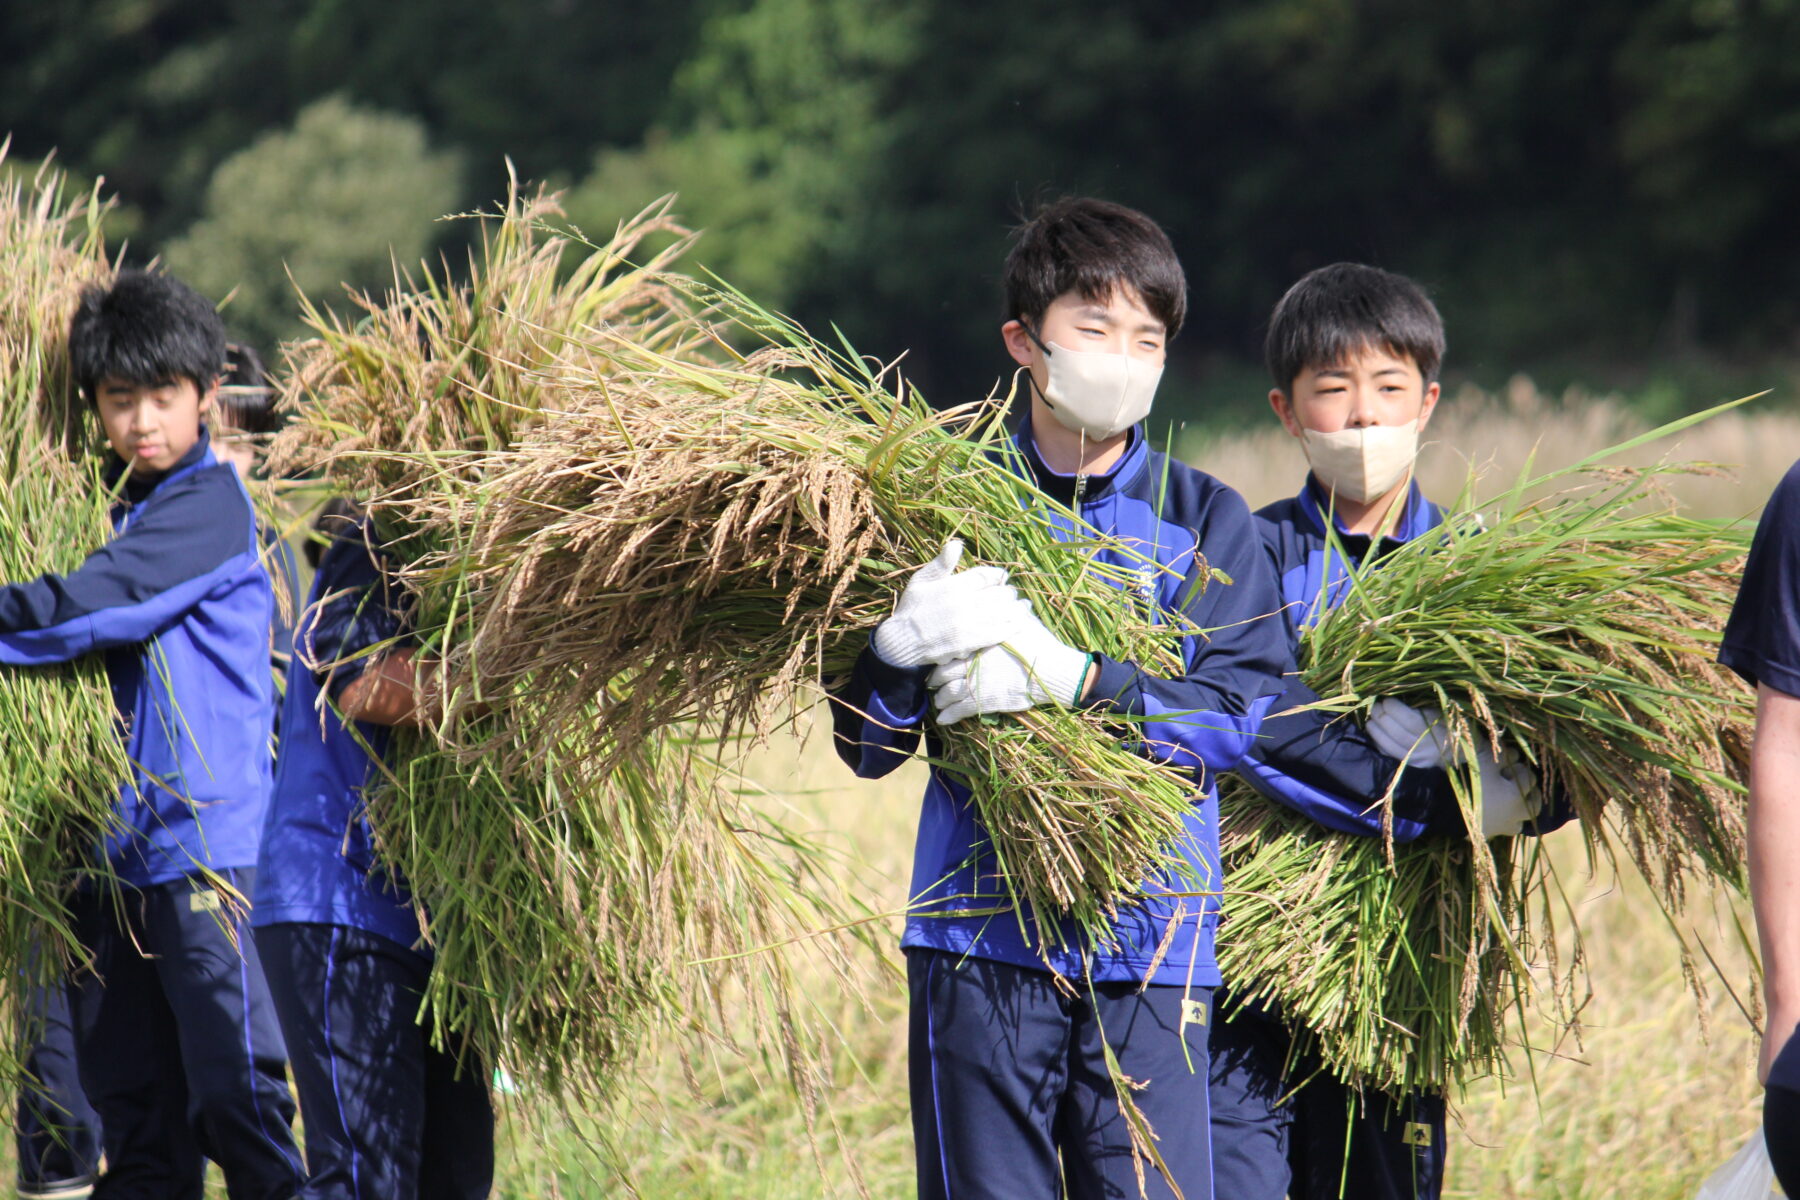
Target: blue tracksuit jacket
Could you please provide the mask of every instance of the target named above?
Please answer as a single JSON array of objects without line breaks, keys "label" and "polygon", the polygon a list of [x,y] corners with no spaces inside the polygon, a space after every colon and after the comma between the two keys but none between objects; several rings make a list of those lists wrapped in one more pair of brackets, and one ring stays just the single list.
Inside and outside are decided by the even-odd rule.
[{"label": "blue tracksuit jacket", "polygon": [[[1240,774],[1262,793],[1337,832],[1375,836],[1383,834],[1381,800],[1395,783],[1392,830],[1395,841],[1406,842],[1429,833],[1460,833],[1464,826],[1447,771],[1409,767],[1401,774],[1399,761],[1382,753],[1356,720],[1321,711],[1288,712],[1319,697],[1292,675],[1286,693],[1274,708],[1279,715],[1268,720],[1240,766]],[[1333,552],[1327,540],[1328,496],[1310,475],[1300,495],[1263,507],[1255,519],[1282,593],[1290,654],[1298,655],[1301,633],[1345,597],[1354,567],[1440,527],[1444,513],[1413,484],[1391,534],[1377,542],[1369,536],[1335,531],[1343,554]]]},{"label": "blue tracksuit jacket", "polygon": [[[270,668],[272,589],[260,552],[255,510],[234,469],[214,459],[204,429],[198,443],[170,470],[157,478],[131,479],[111,515],[116,535],[70,574],[0,586],[0,664],[41,665],[103,652],[133,769],[119,790],[123,831],[109,837],[103,853],[123,882],[143,886],[175,880],[204,867],[218,870],[253,867],[269,788],[273,686]],[[108,479],[116,481],[125,464],[115,459]]]},{"label": "blue tracksuit jacket", "polygon": [[[1179,612],[1210,636],[1183,636],[1180,648],[1187,673],[1171,680],[1149,675],[1133,663],[1101,658],[1094,695],[1111,711],[1149,719],[1122,728],[1121,736],[1194,773],[1204,791],[1193,807],[1184,848],[1189,880],[1219,879],[1215,774],[1239,763],[1279,688],[1288,642],[1272,574],[1246,505],[1235,492],[1211,477],[1150,450],[1141,430],[1133,430],[1127,453],[1107,476],[1057,475],[1037,455],[1028,420],[1014,438],[1016,463],[1047,493],[1078,508],[1085,521],[1171,569],[1158,575],[1144,568],[1135,599],[1164,614]],[[1011,913],[971,915],[1004,903],[1005,892],[986,833],[976,819],[968,791],[956,778],[934,767],[923,802],[915,853],[912,896],[903,944],[986,958],[1093,979],[1212,987],[1219,983],[1212,941],[1219,906],[1217,895],[1193,895],[1193,882],[1146,881],[1147,900],[1120,913],[1109,946],[1089,946],[1069,923],[1051,934],[1047,948],[1036,927]],[[863,778],[879,777],[899,766],[925,735],[931,755],[942,753],[927,725],[929,669],[899,669],[881,661],[870,647],[863,652],[851,677],[834,694],[835,735],[840,756]],[[1171,938],[1167,955],[1152,974],[1150,965],[1172,922],[1192,929]],[[1206,566],[1220,569],[1234,582],[1195,586]]]},{"label": "blue tracksuit jacket", "polygon": [[403,882],[378,861],[364,810],[364,788],[377,781],[377,758],[386,753],[391,731],[364,721],[348,727],[325,697],[337,698],[373,659],[366,653],[405,634],[399,601],[382,568],[383,553],[369,543],[366,526],[336,536],[324,553],[295,633],[296,656],[282,706],[282,737],[256,881],[252,921],[258,927],[291,922],[351,926],[413,948],[421,942],[420,923]]}]

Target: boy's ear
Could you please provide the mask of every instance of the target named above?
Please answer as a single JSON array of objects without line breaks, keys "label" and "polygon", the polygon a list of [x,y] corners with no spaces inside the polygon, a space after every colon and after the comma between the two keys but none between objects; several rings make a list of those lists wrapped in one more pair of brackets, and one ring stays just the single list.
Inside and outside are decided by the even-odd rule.
[{"label": "boy's ear", "polygon": [[206,416],[214,411],[219,387],[223,377],[215,375],[211,380],[201,391],[197,411],[202,416]]},{"label": "boy's ear", "polygon": [[1273,387],[1268,395],[1270,405],[1290,435],[1298,439],[1304,437],[1304,431],[1294,411],[1291,400],[1283,389]]},{"label": "boy's ear", "polygon": [[1424,430],[1434,411],[1441,394],[1440,382],[1432,381],[1425,389],[1423,394],[1420,414],[1417,427],[1420,431]]},{"label": "boy's ear", "polygon": [[1018,365],[1029,367],[1033,361],[1031,340],[1022,322],[1016,318],[1005,323],[1001,328],[1002,337],[1009,354]]}]

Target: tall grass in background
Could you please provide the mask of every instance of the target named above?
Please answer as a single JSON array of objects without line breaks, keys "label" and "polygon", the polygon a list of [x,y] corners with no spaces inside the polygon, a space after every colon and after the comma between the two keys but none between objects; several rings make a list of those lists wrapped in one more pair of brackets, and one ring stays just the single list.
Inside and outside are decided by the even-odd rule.
[{"label": "tall grass in background", "polygon": [[[0,176],[0,488],[0,581],[27,581],[47,572],[67,572],[110,535],[107,497],[91,426],[75,398],[66,349],[67,328],[81,287],[111,276],[100,225],[104,207],[97,196],[67,192],[59,175],[46,167],[31,178]],[[21,1000],[40,977],[58,977],[78,950],[64,904],[79,875],[94,867],[96,850],[114,825],[119,785],[130,774],[101,656],[92,655],[69,666],[0,667],[0,864],[0,1016],[28,1017]],[[0,1042],[0,1079],[11,1080],[18,1047],[11,1037]],[[8,148],[0,142],[0,166]]]}]

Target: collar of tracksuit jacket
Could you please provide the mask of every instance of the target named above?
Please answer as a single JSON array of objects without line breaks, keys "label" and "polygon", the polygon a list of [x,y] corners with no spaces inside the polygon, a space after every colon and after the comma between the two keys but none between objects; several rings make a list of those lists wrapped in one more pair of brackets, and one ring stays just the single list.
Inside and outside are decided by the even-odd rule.
[{"label": "collar of tracksuit jacket", "polygon": [[1304,486],[1296,501],[1320,538],[1326,537],[1330,520],[1347,554],[1355,561],[1365,561],[1372,553],[1377,558],[1437,527],[1441,518],[1437,509],[1424,497],[1416,478],[1410,480],[1401,513],[1389,531],[1377,541],[1372,535],[1347,531],[1332,510],[1332,498],[1314,474],[1309,472]]},{"label": "collar of tracksuit jacket", "polygon": [[[119,490],[120,502],[133,509],[150,496],[158,487],[186,476],[203,466],[210,446],[209,428],[202,423],[197,441],[181,458],[166,471],[158,473],[135,472],[124,478],[123,488]],[[127,464],[115,451],[109,450],[103,477],[108,489],[118,489],[121,477],[125,475]]]},{"label": "collar of tracksuit jacket", "polygon": [[1012,439],[1012,445],[1026,469],[1025,473],[1039,489],[1054,500],[1073,509],[1109,494],[1129,487],[1145,469],[1149,456],[1148,441],[1140,424],[1129,429],[1126,451],[1106,473],[1078,474],[1057,472],[1045,462],[1037,446],[1029,413],[1021,421]]}]

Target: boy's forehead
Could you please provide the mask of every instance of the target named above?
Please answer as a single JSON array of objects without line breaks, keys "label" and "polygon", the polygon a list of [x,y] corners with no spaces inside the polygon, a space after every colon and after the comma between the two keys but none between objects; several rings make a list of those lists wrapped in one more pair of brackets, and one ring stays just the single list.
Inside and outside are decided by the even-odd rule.
[{"label": "boy's forehead", "polygon": [[1410,353],[1382,343],[1366,341],[1348,348],[1331,360],[1307,364],[1302,373],[1314,376],[1346,375],[1366,371],[1376,374],[1393,373],[1405,373],[1423,376],[1420,369]]},{"label": "boy's forehead", "polygon": [[191,386],[197,393],[203,390],[198,382],[184,375],[171,372],[158,374],[155,378],[139,379],[113,374],[102,375],[95,384],[98,391],[152,389],[172,387]]},{"label": "boy's forehead", "polygon": [[1104,292],[1091,295],[1074,290],[1062,293],[1051,304],[1051,308],[1065,310],[1071,315],[1130,324],[1140,328],[1164,330],[1166,324],[1151,312],[1136,288],[1121,282]]}]

